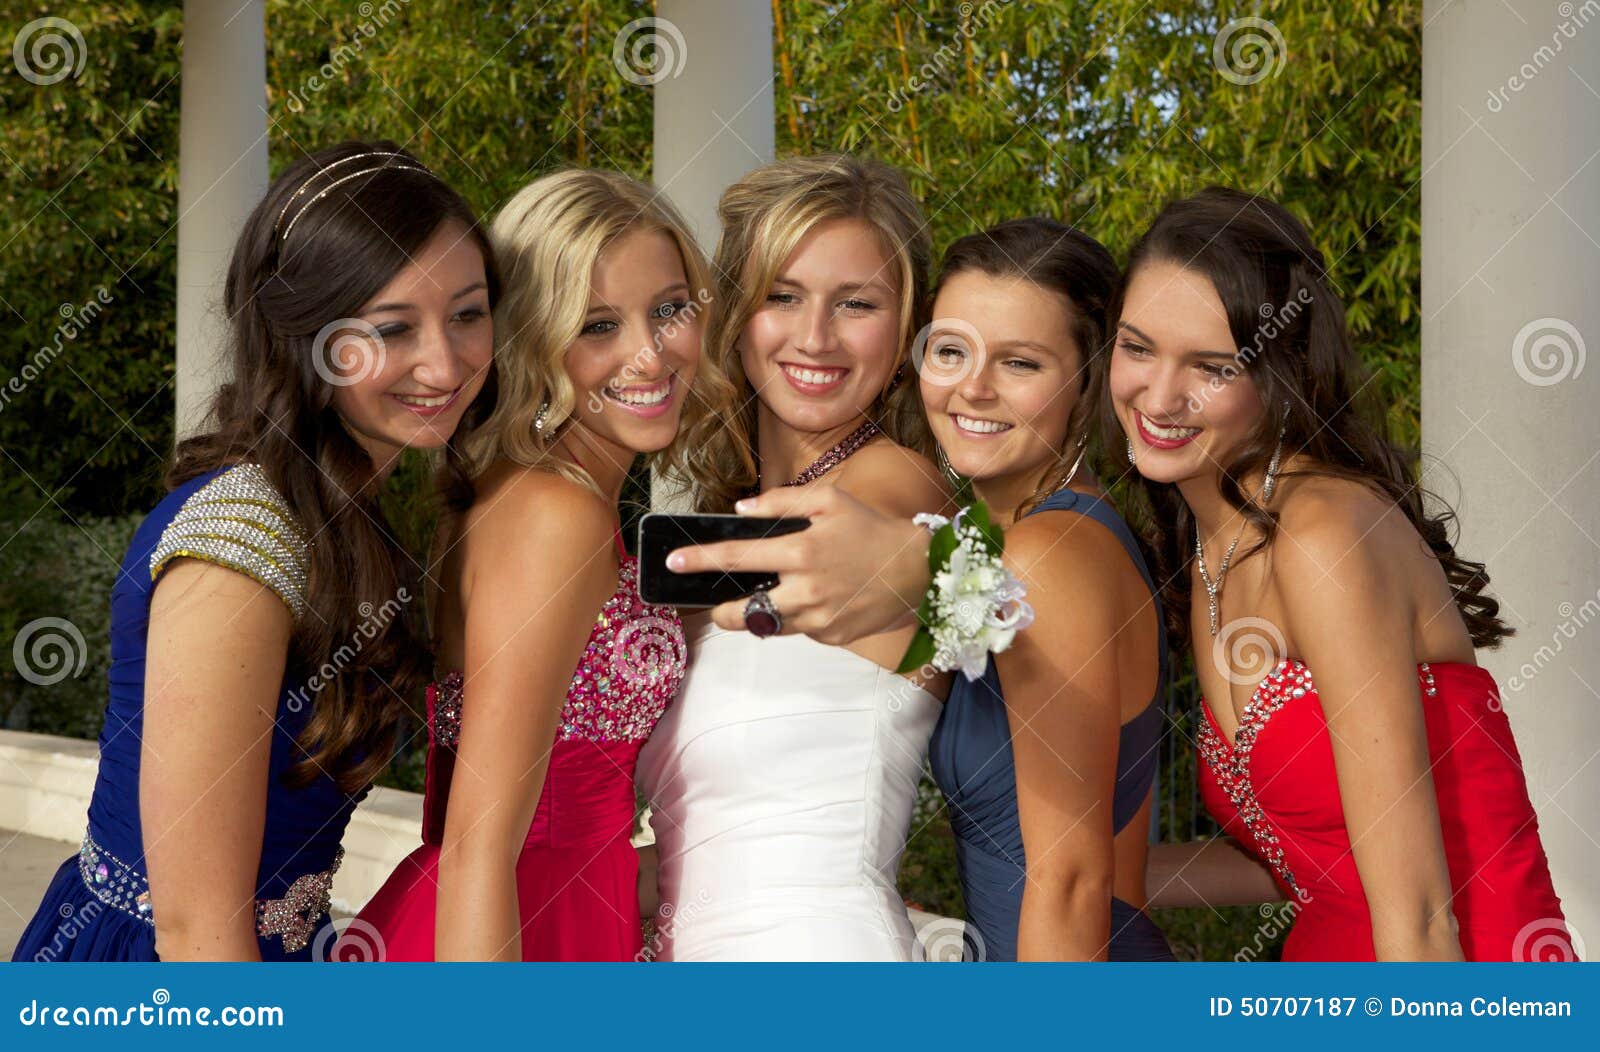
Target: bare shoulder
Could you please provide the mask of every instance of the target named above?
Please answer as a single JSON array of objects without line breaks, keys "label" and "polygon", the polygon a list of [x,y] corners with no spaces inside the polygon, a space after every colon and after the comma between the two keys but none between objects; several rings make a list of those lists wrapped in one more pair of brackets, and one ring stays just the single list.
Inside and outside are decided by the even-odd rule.
[{"label": "bare shoulder", "polygon": [[494,561],[524,555],[546,558],[572,553],[586,559],[594,548],[603,551],[610,546],[615,514],[603,497],[589,488],[546,470],[517,465],[493,469],[461,524],[459,537]]},{"label": "bare shoulder", "polygon": [[1312,595],[1356,589],[1365,593],[1405,567],[1407,559],[1421,556],[1420,539],[1403,511],[1372,488],[1348,479],[1312,477],[1286,488],[1279,511],[1279,533],[1272,546],[1273,578],[1285,595]]},{"label": "bare shoulder", "polygon": [[1119,607],[1116,597],[1125,589],[1135,588],[1142,600],[1145,587],[1119,538],[1107,526],[1086,516],[1063,512],[1042,512],[1024,518],[1005,530],[1004,562],[1030,590],[1030,600],[1036,608],[1053,603],[1078,609],[1089,607]]},{"label": "bare shoulder", "polygon": [[928,459],[915,451],[880,437],[850,456],[839,468],[836,484],[853,496],[887,514],[908,517],[919,512],[949,511],[950,490],[937,467]]},{"label": "bare shoulder", "polygon": [[1086,579],[1105,580],[1115,577],[1119,562],[1127,560],[1126,551],[1112,530],[1091,517],[1068,512],[1044,511],[1027,516],[1005,530],[1005,555],[1020,575],[1023,570],[1033,573],[1042,572],[1053,575],[1069,572],[1078,580],[1078,575],[1092,575]]}]

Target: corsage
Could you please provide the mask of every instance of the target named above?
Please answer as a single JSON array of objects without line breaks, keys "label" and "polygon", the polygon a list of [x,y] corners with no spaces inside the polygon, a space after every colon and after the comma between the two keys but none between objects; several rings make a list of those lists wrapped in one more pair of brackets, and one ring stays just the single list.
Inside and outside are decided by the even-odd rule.
[{"label": "corsage", "polygon": [[932,579],[918,611],[919,627],[896,671],[904,674],[928,665],[942,672],[959,668],[970,682],[985,674],[989,654],[1003,652],[1018,633],[1034,621],[1032,607],[1024,601],[1026,587],[1001,563],[1005,534],[992,521],[986,504],[979,498],[961,508],[952,520],[937,514],[917,514],[913,520],[931,531],[928,558]]}]

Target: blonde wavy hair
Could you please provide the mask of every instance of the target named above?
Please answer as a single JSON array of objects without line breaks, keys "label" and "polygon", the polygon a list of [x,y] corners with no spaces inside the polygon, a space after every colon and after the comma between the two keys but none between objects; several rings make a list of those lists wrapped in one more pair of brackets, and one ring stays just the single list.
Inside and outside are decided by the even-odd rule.
[{"label": "blonde wavy hair", "polygon": [[[494,309],[496,394],[493,411],[458,442],[467,477],[477,478],[499,458],[552,471],[598,492],[597,484],[583,467],[557,449],[557,439],[575,411],[576,393],[564,366],[565,355],[580,335],[586,315],[593,269],[603,250],[621,235],[642,230],[663,232],[677,244],[690,288],[691,310],[706,310],[712,294],[708,263],[676,209],[656,189],[615,171],[571,167],[543,176],[518,191],[496,216],[489,232],[501,278],[500,297]],[[546,409],[543,429],[534,428],[542,406]],[[671,458],[671,447],[653,456]]]},{"label": "blonde wavy hair", "polygon": [[860,219],[874,227],[894,265],[900,291],[900,338],[891,379],[869,412],[890,439],[914,449],[923,448],[925,426],[917,400],[915,372],[903,366],[926,309],[931,245],[922,210],[900,170],[881,162],[839,154],[822,154],[781,160],[753,171],[726,189],[719,204],[722,233],[714,257],[715,301],[706,337],[707,380],[698,397],[686,404],[681,438],[668,461],[672,473],[690,485],[697,509],[707,512],[730,512],[733,503],[758,484],[755,450],[756,398],[736,348],[740,334],[764,301],[783,264],[801,241],[819,223],[841,219]]}]

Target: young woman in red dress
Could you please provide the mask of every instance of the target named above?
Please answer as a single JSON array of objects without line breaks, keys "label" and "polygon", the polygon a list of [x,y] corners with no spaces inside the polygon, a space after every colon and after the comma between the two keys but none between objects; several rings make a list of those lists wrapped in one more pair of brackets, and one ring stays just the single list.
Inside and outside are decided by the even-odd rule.
[{"label": "young woman in red dress", "polygon": [[1201,791],[1208,809],[1230,837],[1174,849],[1151,872],[1155,902],[1179,905],[1178,887],[1212,903],[1290,896],[1299,908],[1282,954],[1285,960],[1497,960],[1572,955],[1513,736],[1492,676],[1475,663],[1474,652],[1508,636],[1482,566],[1457,555],[1447,532],[1450,514],[1427,511],[1409,460],[1357,406],[1368,389],[1321,255],[1304,226],[1280,205],[1235,191],[1213,189],[1168,206],[1133,250],[1111,317],[1117,318],[1106,401],[1151,505],[1151,523],[1174,630],[1190,639],[1204,699],[1199,738]]}]

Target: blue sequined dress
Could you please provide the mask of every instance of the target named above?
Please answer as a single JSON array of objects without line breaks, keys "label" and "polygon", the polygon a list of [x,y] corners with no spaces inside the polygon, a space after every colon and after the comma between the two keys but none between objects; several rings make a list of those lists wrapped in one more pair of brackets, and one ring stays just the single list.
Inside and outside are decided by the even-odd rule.
[{"label": "blue sequined dress", "polygon": [[[140,821],[139,789],[146,649],[151,597],[162,570],[178,558],[197,558],[242,572],[271,588],[289,607],[296,620],[304,616],[308,539],[260,466],[246,463],[200,475],[169,493],[138,528],[123,561],[112,595],[109,701],[99,742],[100,760],[81,850],[61,864],[13,954],[13,961],[154,961],[159,904],[151,902]],[[325,923],[333,871],[338,867],[342,834],[360,795],[345,794],[327,774],[302,789],[289,789],[280,778],[299,758],[294,742],[312,713],[306,672],[289,667],[280,693],[271,748],[264,832],[257,880],[256,927],[263,960],[308,960],[331,947],[334,932]]]}]

